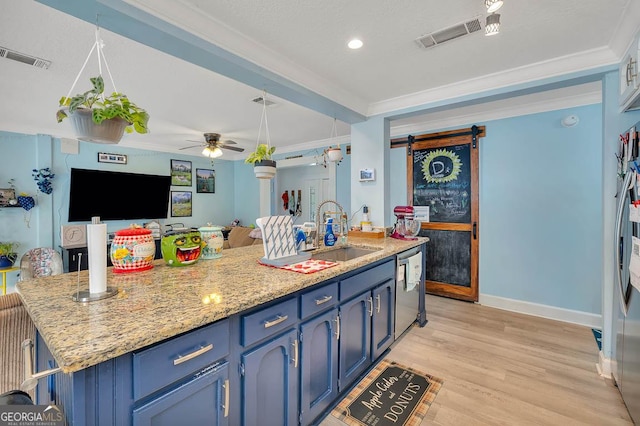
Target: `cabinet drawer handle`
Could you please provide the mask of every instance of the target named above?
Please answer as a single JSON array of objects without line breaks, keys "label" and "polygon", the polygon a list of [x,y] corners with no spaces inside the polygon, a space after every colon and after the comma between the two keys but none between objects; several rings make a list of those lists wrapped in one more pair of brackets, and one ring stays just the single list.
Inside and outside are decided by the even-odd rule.
[{"label": "cabinet drawer handle", "polygon": [[280,316],[282,315],[277,315],[276,319],[275,319],[271,321],[266,321],[264,324],[264,328],[268,328],[274,326],[283,322],[287,320],[288,319],[288,315]]},{"label": "cabinet drawer handle", "polygon": [[230,394],[229,385],[229,381],[227,378],[224,382],[223,386],[225,390],[224,405],[224,418],[228,417],[229,411],[229,402]]},{"label": "cabinet drawer handle", "polygon": [[331,300],[332,300],[333,296],[329,295],[328,295],[321,299],[316,299],[315,301],[316,305],[320,305],[325,303]]},{"label": "cabinet drawer handle", "polygon": [[173,365],[176,366],[199,356],[213,349],[213,344],[209,344],[209,345],[202,347],[199,349],[193,352],[183,356],[178,355],[178,358],[173,360]]}]

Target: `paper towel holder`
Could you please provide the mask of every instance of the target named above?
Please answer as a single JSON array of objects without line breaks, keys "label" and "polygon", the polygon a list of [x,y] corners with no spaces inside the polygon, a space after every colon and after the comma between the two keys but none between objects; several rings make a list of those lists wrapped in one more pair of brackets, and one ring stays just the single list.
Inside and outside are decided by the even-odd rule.
[{"label": "paper towel holder", "polygon": [[101,293],[96,293],[92,294],[87,290],[79,291],[72,294],[72,301],[83,303],[90,302],[105,299],[116,295],[118,292],[117,288],[111,287],[107,287],[106,291]]},{"label": "paper towel holder", "polygon": [[97,293],[92,293],[87,290],[79,291],[80,277],[80,267],[81,263],[82,253],[78,254],[77,284],[77,288],[76,292],[71,295],[73,301],[83,303],[105,299],[114,296],[118,293],[118,289],[113,287],[107,287],[105,292]]}]

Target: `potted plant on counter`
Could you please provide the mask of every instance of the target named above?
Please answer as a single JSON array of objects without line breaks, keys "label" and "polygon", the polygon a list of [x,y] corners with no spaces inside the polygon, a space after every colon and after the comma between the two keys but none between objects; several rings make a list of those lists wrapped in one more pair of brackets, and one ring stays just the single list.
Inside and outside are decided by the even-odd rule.
[{"label": "potted plant on counter", "polygon": [[92,86],[90,90],[72,97],[62,97],[59,102],[61,107],[56,114],[57,121],[61,122],[68,117],[71,121],[78,139],[101,143],[118,143],[122,137],[124,132],[131,133],[135,131],[142,134],[149,132],[147,125],[149,118],[148,113],[129,100],[125,94],[114,92],[109,96],[104,96],[104,82],[102,76],[90,78]]},{"label": "potted plant on counter", "polygon": [[0,242],[0,269],[4,269],[11,268],[14,264],[17,259],[17,253],[15,250],[20,244],[13,242]]},{"label": "potted plant on counter", "polygon": [[272,160],[272,155],[275,151],[276,147],[272,146],[271,147],[267,144],[258,144],[255,151],[246,158],[245,163],[249,163],[254,165],[254,172],[257,178],[264,179],[270,179],[274,177],[276,172],[276,161]]}]

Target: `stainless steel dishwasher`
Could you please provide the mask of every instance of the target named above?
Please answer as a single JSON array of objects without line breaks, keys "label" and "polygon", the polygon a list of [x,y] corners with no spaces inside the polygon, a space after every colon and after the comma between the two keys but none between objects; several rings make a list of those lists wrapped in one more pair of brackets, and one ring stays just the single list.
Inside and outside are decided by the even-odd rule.
[{"label": "stainless steel dishwasher", "polygon": [[422,327],[427,318],[421,318],[421,312],[424,313],[424,300],[424,266],[425,258],[422,252],[422,245],[398,254],[396,258],[396,279],[395,336],[396,340],[404,331],[406,331],[417,319]]}]

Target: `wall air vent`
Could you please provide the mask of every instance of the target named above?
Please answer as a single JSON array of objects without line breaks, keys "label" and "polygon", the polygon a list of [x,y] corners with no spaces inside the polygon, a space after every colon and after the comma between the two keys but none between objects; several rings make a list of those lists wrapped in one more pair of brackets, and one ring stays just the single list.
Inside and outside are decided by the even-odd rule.
[{"label": "wall air vent", "polygon": [[10,49],[0,46],[0,57],[13,60],[29,65],[40,68],[48,69],[51,64],[51,61],[46,60],[38,58],[14,51]]},{"label": "wall air vent", "polygon": [[253,99],[252,100],[252,101],[261,105],[266,103],[267,108],[268,107],[274,105],[276,103],[267,99],[265,102],[265,99],[261,96],[260,96]]},{"label": "wall air vent", "polygon": [[472,20],[449,27],[426,35],[422,36],[414,41],[422,48],[430,48],[448,41],[459,38],[481,30],[482,28],[479,18],[474,18]]}]

